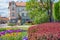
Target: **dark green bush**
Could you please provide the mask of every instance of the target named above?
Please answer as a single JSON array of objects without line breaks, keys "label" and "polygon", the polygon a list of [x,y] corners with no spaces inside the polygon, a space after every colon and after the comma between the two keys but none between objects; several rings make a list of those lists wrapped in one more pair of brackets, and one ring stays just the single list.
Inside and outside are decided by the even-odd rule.
[{"label": "dark green bush", "polygon": [[5,29],[7,28],[0,28],[0,32],[3,31],[7,30]]},{"label": "dark green bush", "polygon": [[11,23],[9,23],[8,26],[15,26],[15,24]]}]

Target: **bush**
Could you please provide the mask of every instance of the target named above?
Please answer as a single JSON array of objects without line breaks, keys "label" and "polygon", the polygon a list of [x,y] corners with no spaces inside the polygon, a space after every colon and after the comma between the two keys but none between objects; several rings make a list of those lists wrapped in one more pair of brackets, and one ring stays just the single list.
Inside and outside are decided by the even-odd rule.
[{"label": "bush", "polygon": [[59,37],[60,33],[60,23],[43,23],[45,24],[36,25],[38,26],[33,26],[28,29],[28,39],[31,40],[56,40],[60,39]]},{"label": "bush", "polygon": [[3,31],[7,30],[5,29],[7,28],[0,28],[0,32]]},{"label": "bush", "polygon": [[33,25],[32,21],[28,21],[24,24],[27,25]]},{"label": "bush", "polygon": [[15,26],[15,24],[11,23],[9,23],[8,26]]},{"label": "bush", "polygon": [[39,24],[47,22],[49,22],[49,16],[45,13],[43,14],[40,16],[40,15],[35,17],[33,21],[35,25],[36,24]]}]

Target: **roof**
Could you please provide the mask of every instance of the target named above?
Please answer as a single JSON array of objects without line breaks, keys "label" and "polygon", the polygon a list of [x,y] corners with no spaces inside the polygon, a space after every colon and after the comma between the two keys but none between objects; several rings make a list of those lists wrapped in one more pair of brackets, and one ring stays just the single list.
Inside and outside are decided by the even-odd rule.
[{"label": "roof", "polygon": [[3,20],[8,21],[10,19],[5,17],[0,17],[0,20]]},{"label": "roof", "polygon": [[16,2],[16,6],[26,6],[26,2]]}]

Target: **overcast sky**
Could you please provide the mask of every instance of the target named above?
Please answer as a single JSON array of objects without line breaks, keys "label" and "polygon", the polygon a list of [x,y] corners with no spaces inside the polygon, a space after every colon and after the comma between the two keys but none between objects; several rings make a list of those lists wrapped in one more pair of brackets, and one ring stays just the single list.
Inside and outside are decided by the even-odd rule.
[{"label": "overcast sky", "polygon": [[0,15],[3,17],[8,17],[9,15],[8,5],[9,1],[27,1],[25,0],[0,0]]},{"label": "overcast sky", "polygon": [[27,0],[0,0],[0,15],[3,17],[8,17],[9,15],[8,5],[9,1],[24,1],[25,2]]}]

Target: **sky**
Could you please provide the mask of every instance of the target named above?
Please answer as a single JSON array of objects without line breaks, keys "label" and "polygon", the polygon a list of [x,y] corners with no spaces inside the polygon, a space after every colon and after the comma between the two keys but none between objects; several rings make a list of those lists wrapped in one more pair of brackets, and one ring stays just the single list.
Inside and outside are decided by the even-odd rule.
[{"label": "sky", "polygon": [[9,11],[8,7],[9,1],[24,1],[25,2],[27,0],[0,0],[0,16],[5,17],[9,17]]},{"label": "sky", "polygon": [[[5,17],[9,17],[9,11],[8,7],[9,1],[16,1],[14,2],[18,1],[22,1],[26,2],[28,0],[0,0],[0,16]],[[56,2],[57,0],[54,1]]]}]

